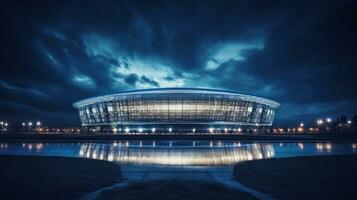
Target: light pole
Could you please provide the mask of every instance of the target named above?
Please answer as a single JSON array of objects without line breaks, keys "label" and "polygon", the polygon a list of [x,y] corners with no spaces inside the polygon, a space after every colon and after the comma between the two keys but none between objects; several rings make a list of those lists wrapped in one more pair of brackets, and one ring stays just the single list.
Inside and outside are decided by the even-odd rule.
[{"label": "light pole", "polygon": [[326,120],[327,124],[327,128],[326,128],[329,132],[331,128],[331,122],[332,122],[331,118],[327,118]]},{"label": "light pole", "polygon": [[8,128],[8,123],[7,122],[3,125],[5,125],[5,130],[8,131],[8,130],[7,126]]},{"label": "light pole", "polygon": [[352,121],[350,120],[347,121],[348,125],[348,128],[350,128],[352,123]]},{"label": "light pole", "polygon": [[33,122],[29,122],[28,125],[29,131],[31,131],[31,128],[33,124],[31,123]]},{"label": "light pole", "polygon": [[36,129],[39,133],[40,129],[41,123],[42,122],[38,121],[36,123]]},{"label": "light pole", "polygon": [[301,131],[299,132],[302,132],[304,134],[305,133],[304,124],[305,123],[300,123],[300,127],[297,129]]}]

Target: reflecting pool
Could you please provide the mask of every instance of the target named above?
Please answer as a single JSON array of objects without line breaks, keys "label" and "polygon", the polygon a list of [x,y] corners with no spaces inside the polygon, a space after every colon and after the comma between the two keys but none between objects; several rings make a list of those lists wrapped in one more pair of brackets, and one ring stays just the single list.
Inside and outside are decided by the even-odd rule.
[{"label": "reflecting pool", "polygon": [[168,165],[191,166],[222,166],[233,165],[240,162],[252,160],[298,156],[328,155],[345,154],[353,154],[357,153],[357,143],[328,143],[324,142],[316,143],[311,143],[287,142],[289,143],[259,142],[219,141],[114,141],[109,143],[107,142],[84,143],[80,142],[76,143],[0,143],[0,154],[15,155],[41,155],[56,156],[79,157],[111,161],[122,164],[145,165]]}]

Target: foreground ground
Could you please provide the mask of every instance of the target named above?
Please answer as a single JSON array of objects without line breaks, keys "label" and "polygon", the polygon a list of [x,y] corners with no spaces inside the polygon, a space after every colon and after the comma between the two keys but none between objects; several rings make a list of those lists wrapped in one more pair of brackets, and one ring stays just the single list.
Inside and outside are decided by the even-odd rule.
[{"label": "foreground ground", "polygon": [[113,184],[115,182],[117,182],[121,174],[120,167],[113,163],[102,161],[77,158],[45,157],[25,156],[0,156],[0,199],[75,199],[79,197],[84,193],[89,192],[101,187]]},{"label": "foreground ground", "polygon": [[[73,199],[77,199],[88,193],[107,186],[110,186],[119,181],[121,176],[121,171],[119,166],[110,162],[77,158],[47,157],[25,156],[0,156],[0,176],[1,180],[0,191],[0,199]],[[103,192],[99,197],[101,199],[114,199],[129,200],[158,199],[180,200],[183,199],[225,200],[248,199],[255,199],[248,194],[237,190],[228,188],[224,185],[200,181],[166,180],[164,181],[151,181],[140,183],[131,183],[123,189]]]},{"label": "foreground ground", "polygon": [[[356,199],[357,191],[357,154],[345,156],[333,156],[305,157],[251,161],[236,166],[234,172],[239,181],[245,185],[268,194],[277,199]],[[0,175],[1,179],[0,192],[0,199],[76,199],[87,193],[115,183],[121,178],[121,171],[119,166],[110,162],[77,158],[42,157],[28,156],[0,156]],[[215,183],[210,182],[179,180],[159,180],[147,182],[132,183],[121,189],[103,192],[99,197],[103,199],[168,199],[172,200],[181,199],[202,199],[206,200],[221,199],[254,199],[250,195]]]},{"label": "foreground ground", "polygon": [[236,166],[234,170],[235,175],[241,183],[263,192],[267,193],[278,199],[357,199],[357,155],[347,155],[345,156],[328,156],[306,157],[289,158],[279,159],[260,160],[243,163]]},{"label": "foreground ground", "polygon": [[226,186],[216,183],[205,182],[201,181],[175,180],[156,180],[158,181],[153,181],[141,183],[132,183],[126,188],[115,191],[103,192],[100,197],[100,199],[109,199],[132,200],[198,200],[233,200],[250,199],[254,199],[253,197],[246,193],[236,190],[228,188]]}]

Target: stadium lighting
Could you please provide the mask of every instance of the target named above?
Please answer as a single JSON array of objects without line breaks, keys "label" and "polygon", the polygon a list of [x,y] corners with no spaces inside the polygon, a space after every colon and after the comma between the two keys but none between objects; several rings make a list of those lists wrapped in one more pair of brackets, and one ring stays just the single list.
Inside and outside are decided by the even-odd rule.
[{"label": "stadium lighting", "polygon": [[212,133],[213,133],[214,129],[213,128],[209,128],[209,132]]},{"label": "stadium lighting", "polygon": [[130,131],[130,130],[127,126],[125,129],[126,134],[127,133],[131,132]]}]

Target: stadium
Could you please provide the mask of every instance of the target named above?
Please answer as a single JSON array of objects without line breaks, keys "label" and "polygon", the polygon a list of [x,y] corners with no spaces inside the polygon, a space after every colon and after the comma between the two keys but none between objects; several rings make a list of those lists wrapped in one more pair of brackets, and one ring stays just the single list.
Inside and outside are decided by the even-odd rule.
[{"label": "stadium", "polygon": [[152,89],[128,91],[115,94],[96,97],[87,99],[74,103],[73,106],[79,110],[79,115],[82,126],[100,131],[112,131],[116,133],[129,134],[179,133],[224,133],[241,132],[244,127],[260,127],[271,126],[273,122],[276,109],[281,105],[277,102],[264,98],[240,93],[233,91],[216,90],[212,89],[184,88],[161,88],[159,89]]}]

